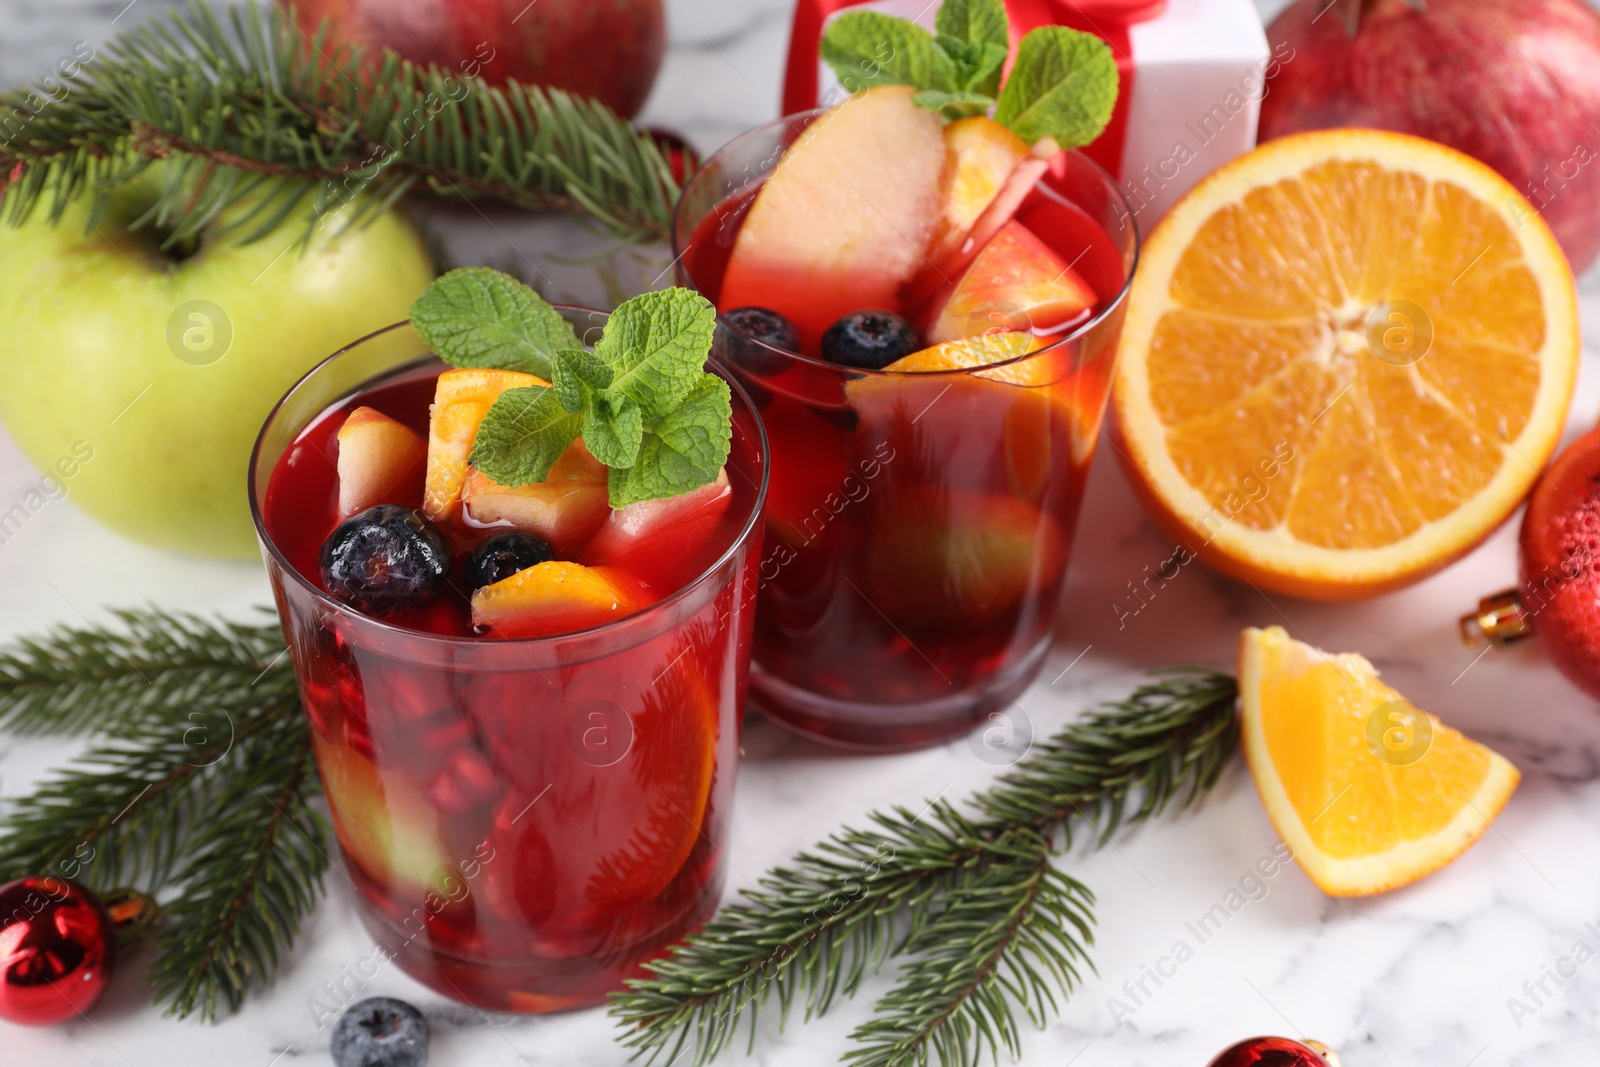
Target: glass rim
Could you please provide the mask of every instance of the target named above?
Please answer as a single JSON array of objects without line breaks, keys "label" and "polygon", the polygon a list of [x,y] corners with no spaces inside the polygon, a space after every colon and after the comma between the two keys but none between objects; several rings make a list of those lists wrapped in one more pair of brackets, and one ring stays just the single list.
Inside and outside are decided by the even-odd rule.
[{"label": "glass rim", "polygon": [[[753,507],[728,547],[700,573],[670,594],[640,610],[596,626],[536,637],[500,638],[484,635],[443,635],[405,627],[387,619],[366,615],[333,597],[297,569],[268,534],[261,508],[257,474],[266,433],[292,396],[315,375],[344,354],[364,344],[411,325],[408,318],[380,328],[342,346],[302,374],[272,406],[251,449],[246,485],[251,513],[258,539],[277,565],[324,606],[341,613],[352,614],[377,631],[402,640],[418,640],[445,647],[483,647],[506,648],[552,647],[576,640],[591,639],[640,622],[683,601],[729,563],[764,525],[763,512],[770,484],[769,446],[766,431],[754,401],[733,375],[714,370],[728,384],[749,413],[756,430],[755,445],[762,467]],[[551,303],[557,310],[610,317],[609,311],[579,305]],[[396,364],[385,375],[439,356],[430,351],[428,355]],[[362,381],[324,406],[318,414],[361,389],[367,382]]]},{"label": "glass rim", "polygon": [[[1003,368],[1054,351],[1062,345],[1078,340],[1100,325],[1127,301],[1143,252],[1143,240],[1135,211],[1115,178],[1097,162],[1079,149],[1067,149],[1066,153],[1086,165],[1123,207],[1132,232],[1132,250],[1121,289],[1094,316],[1034,351],[991,363],[936,371],[898,371],[844,366],[788,349],[772,346],[755,337],[717,313],[717,322],[747,343],[813,367],[848,373],[853,377],[878,377],[892,379],[904,377],[935,378],[942,376],[969,376],[976,372]],[[766,132],[804,120],[814,121],[830,108],[820,107],[806,111],[798,112],[763,123],[736,136],[707,155],[682,186],[685,191],[727,151]],[[674,260],[687,278],[686,247],[680,247],[687,198],[681,194],[673,210],[672,247]]]}]

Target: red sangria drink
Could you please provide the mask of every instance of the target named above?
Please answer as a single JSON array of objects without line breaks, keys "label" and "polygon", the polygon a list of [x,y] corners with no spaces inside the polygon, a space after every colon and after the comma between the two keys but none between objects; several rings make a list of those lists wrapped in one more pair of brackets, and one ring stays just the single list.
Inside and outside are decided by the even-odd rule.
[{"label": "red sangria drink", "polygon": [[787,118],[746,134],[713,155],[686,187],[675,226],[680,280],[704,293],[720,311],[714,356],[754,397],[770,439],[772,470],[751,686],[756,706],[797,731],[850,747],[897,750],[959,734],[1014,700],[1037,674],[1050,644],[1085,480],[1100,429],[1138,240],[1131,212],[1112,179],[1086,157],[1041,136],[1032,144],[985,114],[949,120],[928,110],[910,85],[876,85],[827,110]]},{"label": "red sangria drink", "polygon": [[263,430],[252,465],[252,501],[345,867],[382,962],[392,962],[441,993],[491,1009],[544,1013],[596,1003],[717,906],[747,677],[766,478],[764,433],[743,391],[703,369],[715,322],[710,305],[685,289],[645,295],[611,313],[550,306],[508,277],[474,269],[445,275],[414,307],[412,319],[352,345],[315,369],[282,400]]}]

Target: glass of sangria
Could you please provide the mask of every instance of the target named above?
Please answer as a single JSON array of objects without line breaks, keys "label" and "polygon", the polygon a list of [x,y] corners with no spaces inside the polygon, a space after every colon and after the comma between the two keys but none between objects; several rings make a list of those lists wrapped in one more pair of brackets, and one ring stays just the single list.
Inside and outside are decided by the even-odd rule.
[{"label": "glass of sangria", "polygon": [[[708,917],[718,902],[739,748],[767,472],[763,431],[747,396],[732,386],[732,443],[719,480],[687,495],[611,510],[605,472],[577,440],[540,484],[507,491],[468,469],[459,425],[483,417],[503,372],[451,370],[408,323],[401,323],[361,340],[322,362],[281,400],[261,432],[249,471],[252,508],[310,725],[313,747],[347,872],[380,956],[443,994],[491,1009],[541,1013],[597,1003],[666,945]],[[394,534],[386,556],[355,595],[327,559],[346,530],[357,547]],[[443,586],[413,610],[372,611],[362,595],[408,592],[419,562],[444,568]],[[606,312],[557,307],[587,346],[607,320]],[[439,488],[454,463],[454,501],[441,504]]]},{"label": "glass of sangria", "polygon": [[892,750],[929,744],[962,732],[1012,703],[1037,674],[1051,642],[1085,481],[1099,436],[1128,292],[1141,247],[1132,211],[1113,178],[1082,153],[1032,149],[987,117],[921,130],[906,86],[861,92],[836,108],[790,116],[744,134],[711,156],[686,185],[673,233],[680,283],[701,291],[720,311],[714,356],[753,396],[769,436],[772,468],[751,684],[755,705],[800,733],[852,748]]}]

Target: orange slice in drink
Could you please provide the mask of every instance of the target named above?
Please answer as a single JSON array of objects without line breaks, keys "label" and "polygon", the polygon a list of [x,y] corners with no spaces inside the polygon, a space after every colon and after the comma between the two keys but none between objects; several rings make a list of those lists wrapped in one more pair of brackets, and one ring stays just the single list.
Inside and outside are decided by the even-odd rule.
[{"label": "orange slice in drink", "polygon": [[1464,154],[1418,138],[1373,130],[1330,130],[1279,139],[1211,174],[1174,209],[1151,236],[1132,290],[1113,397],[1131,480],[1159,527],[1222,572],[1283,593],[1332,600],[1368,596],[1409,584],[1468,552],[1515,510],[1557,443],[1576,377],[1579,331],[1572,275],[1550,230],[1509,183]]},{"label": "orange slice in drink", "polygon": [[1240,640],[1239,682],[1245,752],[1259,793],[1273,824],[1307,875],[1322,891],[1335,896],[1369,895],[1408,885],[1452,862],[1482,835],[1507,802],[1521,775],[1505,758],[1449,728],[1383,683],[1369,661],[1356,654],[1331,655],[1290,638],[1281,627],[1265,630],[1247,629]]},{"label": "orange slice in drink", "polygon": [[508,389],[548,385],[536,376],[512,371],[466,368],[445,371],[438,377],[434,402],[431,406],[423,510],[436,523],[452,522],[460,512],[462,490],[469,473],[468,461],[479,426],[496,399]]},{"label": "orange slice in drink", "polygon": [[[632,719],[633,743],[624,761],[612,770],[632,775],[641,796],[624,841],[598,864],[583,893],[595,926],[612,928],[649,918],[648,906],[669,889],[701,839],[715,775],[719,731],[718,708],[704,656],[709,650],[697,644],[697,634],[692,630],[658,675]],[[674,897],[664,903],[669,911],[683,904]]]}]

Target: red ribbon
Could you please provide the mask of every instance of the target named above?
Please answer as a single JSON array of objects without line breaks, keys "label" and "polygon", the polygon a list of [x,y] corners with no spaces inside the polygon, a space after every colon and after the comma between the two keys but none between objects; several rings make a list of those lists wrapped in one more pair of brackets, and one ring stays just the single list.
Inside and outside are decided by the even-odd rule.
[{"label": "red ribbon", "polygon": [[[1083,150],[1115,176],[1120,173],[1132,96],[1135,89],[1135,65],[1129,38],[1129,26],[1162,15],[1168,0],[1005,0],[1011,22],[1012,46],[1028,31],[1039,26],[1060,25],[1101,36],[1111,48],[1119,69],[1119,94],[1113,115],[1104,134]],[[810,110],[818,105],[818,47],[826,20],[835,13],[864,3],[868,0],[800,0],[794,17],[783,99],[783,113],[790,114]]]}]

